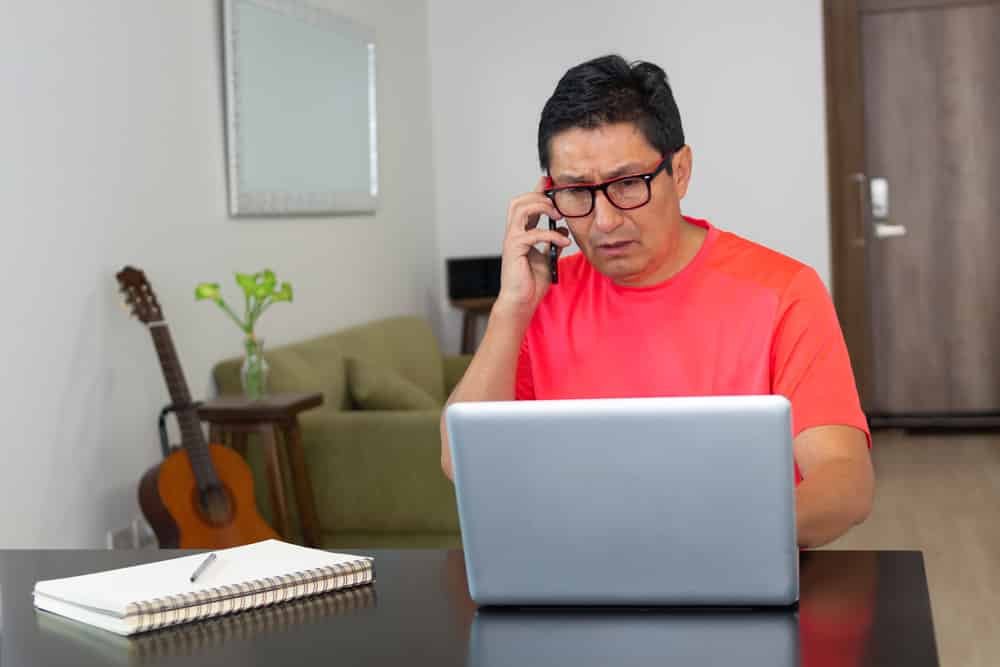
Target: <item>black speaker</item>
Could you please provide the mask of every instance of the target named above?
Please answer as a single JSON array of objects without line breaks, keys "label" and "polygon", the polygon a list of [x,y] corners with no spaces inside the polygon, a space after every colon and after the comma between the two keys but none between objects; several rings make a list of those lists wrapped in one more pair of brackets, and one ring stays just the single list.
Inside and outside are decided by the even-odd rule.
[{"label": "black speaker", "polygon": [[483,256],[481,257],[451,258],[446,260],[448,290],[449,298],[453,300],[458,299],[496,297],[499,293],[501,260],[501,256]]}]

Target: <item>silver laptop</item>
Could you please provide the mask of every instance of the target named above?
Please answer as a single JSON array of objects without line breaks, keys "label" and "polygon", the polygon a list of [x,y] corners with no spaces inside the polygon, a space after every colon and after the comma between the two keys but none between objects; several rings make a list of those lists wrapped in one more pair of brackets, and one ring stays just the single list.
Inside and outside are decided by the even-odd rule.
[{"label": "silver laptop", "polygon": [[789,401],[779,396],[744,396],[459,403],[448,406],[445,416],[450,443],[470,595],[479,605],[574,605],[765,606],[794,604],[798,599],[798,552],[795,523],[794,474]]}]

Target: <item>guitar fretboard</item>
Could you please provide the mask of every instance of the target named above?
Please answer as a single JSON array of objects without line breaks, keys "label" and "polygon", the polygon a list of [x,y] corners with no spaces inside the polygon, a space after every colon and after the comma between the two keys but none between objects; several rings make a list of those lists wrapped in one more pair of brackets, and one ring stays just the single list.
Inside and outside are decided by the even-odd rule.
[{"label": "guitar fretboard", "polygon": [[182,445],[186,448],[198,486],[202,490],[218,485],[218,477],[210,456],[196,409],[191,404],[191,396],[168,328],[164,321],[150,323],[149,327],[159,359],[172,403],[178,407],[176,413],[182,436]]}]

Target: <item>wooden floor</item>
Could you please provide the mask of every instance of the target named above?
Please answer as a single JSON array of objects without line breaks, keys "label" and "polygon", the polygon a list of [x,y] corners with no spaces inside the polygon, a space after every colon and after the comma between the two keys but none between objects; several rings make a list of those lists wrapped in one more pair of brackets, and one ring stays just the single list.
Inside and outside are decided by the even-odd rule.
[{"label": "wooden floor", "polygon": [[828,547],[835,549],[916,549],[924,552],[941,664],[945,667],[983,667],[1000,665],[1000,434],[923,435],[896,431],[876,431],[873,435],[873,455],[877,478],[877,495],[873,512],[868,520]]}]

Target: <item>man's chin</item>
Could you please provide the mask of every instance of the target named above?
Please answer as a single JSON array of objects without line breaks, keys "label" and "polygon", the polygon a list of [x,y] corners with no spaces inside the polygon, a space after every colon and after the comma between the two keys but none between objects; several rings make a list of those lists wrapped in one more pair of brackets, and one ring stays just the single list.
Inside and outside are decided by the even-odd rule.
[{"label": "man's chin", "polygon": [[626,284],[638,274],[641,267],[636,257],[632,256],[607,257],[598,252],[584,250],[584,253],[592,267],[600,273],[617,283]]},{"label": "man's chin", "polygon": [[604,260],[599,262],[592,263],[595,269],[600,273],[618,284],[626,285],[635,280],[637,273],[634,262],[623,259]]}]

